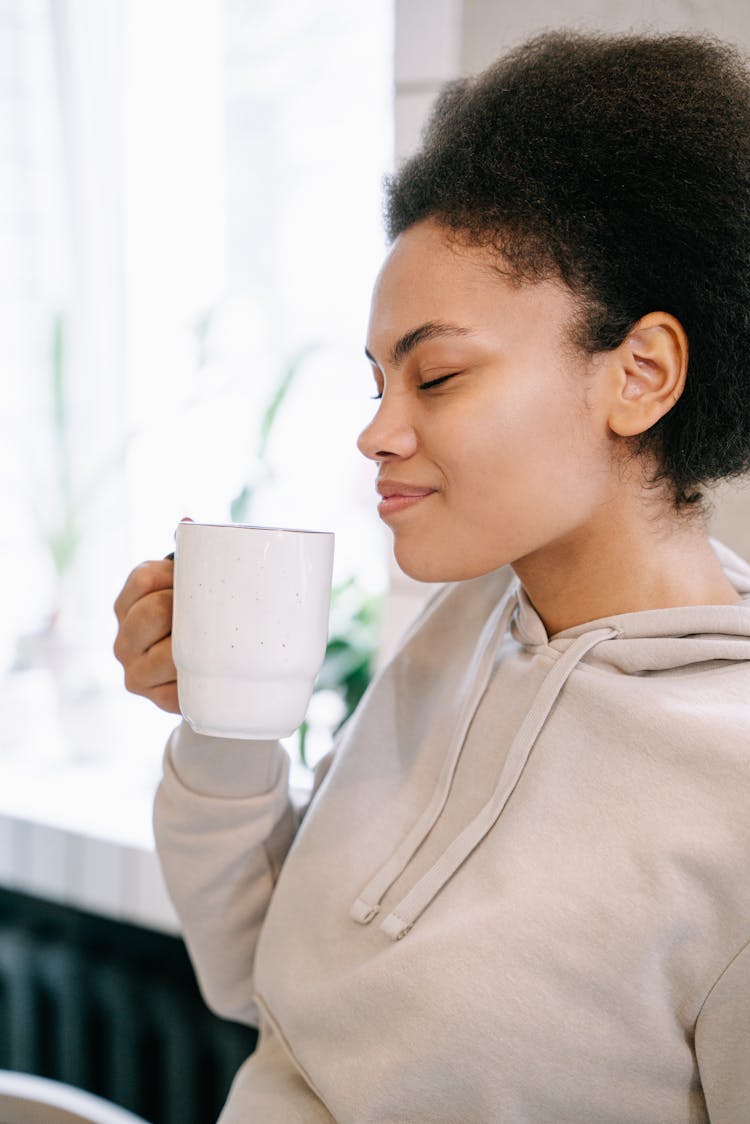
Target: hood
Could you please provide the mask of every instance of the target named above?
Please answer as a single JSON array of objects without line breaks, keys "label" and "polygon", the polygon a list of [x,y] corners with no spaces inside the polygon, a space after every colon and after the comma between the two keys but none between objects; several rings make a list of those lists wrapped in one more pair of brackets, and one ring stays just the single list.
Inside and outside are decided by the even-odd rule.
[{"label": "hood", "polygon": [[[486,620],[473,657],[455,730],[432,798],[402,842],[362,890],[350,909],[352,920],[367,925],[380,914],[380,902],[414,856],[445,807],[468,729],[492,676],[496,655],[508,628],[517,642],[530,649],[544,649],[555,656],[510,746],[498,783],[479,813],[460,832],[434,864],[380,923],[380,927],[393,941],[404,938],[430,903],[492,828],[517,785],[536,742],[570,676],[581,662],[620,674],[669,673],[688,666],[726,661],[750,661],[750,565],[722,544],[710,540],[726,574],[743,601],[736,605],[692,606],[627,613],[584,623],[550,636],[528,597],[507,566],[482,580],[499,583],[503,593]],[[449,586],[436,600],[449,593]]]}]

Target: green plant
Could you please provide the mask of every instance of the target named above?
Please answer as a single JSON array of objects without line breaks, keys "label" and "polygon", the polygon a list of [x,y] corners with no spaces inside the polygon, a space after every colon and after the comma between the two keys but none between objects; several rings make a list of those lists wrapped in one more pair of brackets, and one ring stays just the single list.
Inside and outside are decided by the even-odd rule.
[{"label": "green plant", "polygon": [[[373,675],[378,642],[383,597],[365,590],[353,576],[332,589],[329,636],[323,665],[316,681],[315,692],[332,689],[341,697],[345,712],[332,734],[336,734],[352,714],[366,690]],[[308,724],[306,719],[300,728],[299,747],[300,759],[306,766],[306,743]]]},{"label": "green plant", "polygon": [[252,506],[258,490],[264,485],[274,479],[275,475],[268,459],[268,447],[271,435],[281,409],[297,379],[307,359],[320,348],[320,344],[312,343],[302,348],[285,363],[281,376],[273,390],[265,409],[259,426],[255,456],[257,465],[255,478],[246,482],[236,497],[230,503],[230,517],[233,522],[249,522]]},{"label": "green plant", "polygon": [[62,314],[58,313],[53,318],[51,355],[52,423],[55,473],[58,485],[59,502],[55,505],[56,517],[51,525],[42,526],[42,536],[48,548],[57,574],[61,577],[70,570],[80,545],[82,534],[80,505],[76,502],[73,492],[68,407],[65,382],[64,351],[64,324]]},{"label": "green plant", "polygon": [[[65,319],[62,312],[56,312],[52,321],[50,360],[50,374],[52,461],[54,484],[48,511],[52,514],[44,514],[36,494],[30,498],[40,536],[49,554],[59,585],[73,567],[86,531],[86,518],[89,507],[106,482],[123,463],[130,437],[126,437],[108,458],[99,463],[86,482],[79,488],[74,479],[72,449],[74,438],[70,416],[66,361]],[[49,496],[49,489],[38,487],[38,491]]]}]

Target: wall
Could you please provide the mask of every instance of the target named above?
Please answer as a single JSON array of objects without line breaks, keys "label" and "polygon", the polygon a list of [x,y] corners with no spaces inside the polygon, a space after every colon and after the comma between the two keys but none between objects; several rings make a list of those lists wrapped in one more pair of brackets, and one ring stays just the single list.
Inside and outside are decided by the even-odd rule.
[{"label": "wall", "polygon": [[[396,0],[395,131],[396,163],[403,161],[418,144],[420,131],[435,96],[444,82],[456,77],[477,72],[510,47],[542,29],[561,26],[612,31],[639,30],[709,32],[750,50],[750,6],[743,0],[644,0],[624,6],[617,0],[525,0],[524,4],[501,0]],[[715,511],[710,530],[734,549],[750,559],[750,487],[724,485],[716,491]],[[387,658],[401,634],[436,587],[411,581],[391,562],[391,595],[387,609],[380,663]]]},{"label": "wall", "polygon": [[480,70],[505,50],[533,34],[547,28],[560,27],[603,30],[615,32],[632,30],[661,32],[668,31],[700,32],[706,31],[743,46],[750,46],[750,9],[745,0],[636,0],[626,5],[616,0],[524,0],[523,4],[485,0],[462,0],[460,64],[463,73],[470,74]]}]

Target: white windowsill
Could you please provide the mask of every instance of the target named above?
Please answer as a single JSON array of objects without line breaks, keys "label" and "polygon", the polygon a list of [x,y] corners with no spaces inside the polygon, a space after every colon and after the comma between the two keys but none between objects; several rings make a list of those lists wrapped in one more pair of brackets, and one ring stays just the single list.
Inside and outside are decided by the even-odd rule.
[{"label": "white windowsill", "polygon": [[[155,851],[152,824],[153,797],[160,777],[163,746],[177,719],[159,712],[119,688],[80,712],[73,741],[86,752],[76,758],[71,748],[61,747],[59,733],[52,724],[34,727],[35,716],[28,706],[14,730],[9,711],[0,743],[0,886],[166,933],[179,934],[180,925],[166,891]],[[303,799],[308,777],[300,766],[292,767],[293,799]],[[12,700],[6,682],[0,701],[8,705]],[[34,682],[33,698],[38,698],[38,683]]]}]

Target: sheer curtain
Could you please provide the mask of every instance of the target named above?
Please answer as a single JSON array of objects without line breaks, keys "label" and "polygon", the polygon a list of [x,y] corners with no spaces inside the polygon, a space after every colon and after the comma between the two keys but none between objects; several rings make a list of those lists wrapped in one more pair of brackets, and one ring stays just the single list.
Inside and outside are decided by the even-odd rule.
[{"label": "sheer curtain", "polygon": [[[133,558],[167,544],[164,536],[182,515],[221,517],[244,485],[264,480],[252,511],[256,521],[297,526],[323,526],[338,532],[337,572],[355,571],[382,583],[383,538],[370,500],[373,475],[355,449],[356,434],[371,410],[369,369],[362,358],[370,289],[385,248],[380,222],[382,177],[389,167],[392,142],[392,17],[388,0],[366,0],[353,6],[340,0],[243,0],[185,5],[164,0],[156,6],[128,6],[125,128],[128,159],[128,361],[129,417],[137,433],[131,459]],[[266,402],[289,365],[299,361],[294,389],[279,412],[269,446],[274,478],[269,480],[257,461],[257,427]]]},{"label": "sheer curtain", "polygon": [[[385,540],[375,514],[371,471],[355,450],[355,436],[370,414],[370,375],[362,356],[370,287],[385,248],[380,223],[380,188],[392,149],[392,14],[389,0],[285,0],[1,0],[0,160],[0,303],[4,325],[3,408],[0,417],[0,468],[7,483],[0,500],[0,664],[5,702],[18,703],[24,671],[63,674],[81,713],[107,700],[92,745],[122,736],[148,711],[140,700],[125,700],[112,653],[114,597],[132,565],[170,550],[173,527],[182,515],[226,520],[239,498],[252,521],[331,529],[337,533],[337,579],[355,574],[373,590],[385,586]],[[258,428],[272,395],[292,367],[295,375],[263,448]],[[6,741],[32,721],[29,704]],[[39,698],[39,675],[24,704]]]}]

